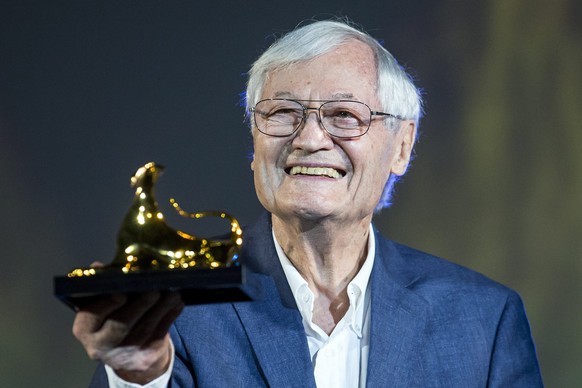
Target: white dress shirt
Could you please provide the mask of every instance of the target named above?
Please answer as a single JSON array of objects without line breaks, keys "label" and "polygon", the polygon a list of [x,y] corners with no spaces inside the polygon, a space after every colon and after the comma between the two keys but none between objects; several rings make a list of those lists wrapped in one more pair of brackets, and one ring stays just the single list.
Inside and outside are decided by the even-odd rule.
[{"label": "white dress shirt", "polygon": [[365,387],[367,372],[367,364],[369,347],[370,301],[370,292],[368,286],[375,254],[375,239],[373,229],[370,224],[367,254],[365,261],[358,273],[347,287],[347,291],[350,304],[346,313],[329,336],[317,325],[312,320],[313,314],[314,296],[307,283],[287,257],[273,234],[276,250],[302,318],[312,361],[317,388],[344,388]]},{"label": "white dress shirt", "polygon": [[[287,257],[273,234],[273,239],[278,256],[302,318],[308,344],[316,382],[317,388],[344,388],[365,387],[367,372],[367,364],[369,348],[370,304],[370,292],[368,286],[375,255],[375,239],[373,229],[370,224],[367,254],[365,261],[358,273],[347,287],[348,296],[350,304],[346,313],[329,336],[317,325],[312,320],[313,314],[314,296],[307,283]],[[145,385],[126,382],[116,375],[113,369],[105,364],[105,368],[111,388],[135,388],[139,387],[154,388],[162,388],[167,387],[170,380],[174,361],[174,352],[172,351],[171,364],[167,371],[157,379]]]}]

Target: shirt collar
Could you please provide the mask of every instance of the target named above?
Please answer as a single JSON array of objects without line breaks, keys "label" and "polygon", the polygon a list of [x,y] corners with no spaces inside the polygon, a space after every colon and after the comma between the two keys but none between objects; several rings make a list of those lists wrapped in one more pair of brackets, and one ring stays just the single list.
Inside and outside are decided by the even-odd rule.
[{"label": "shirt collar", "polygon": [[[367,290],[375,255],[375,234],[372,226],[370,223],[368,237],[367,256],[362,266],[356,275],[348,285],[347,290],[350,303],[350,307],[346,316],[349,320],[347,323],[361,339],[366,307],[369,301]],[[277,240],[273,230],[272,235],[277,254],[301,315],[305,321],[311,323],[312,319],[313,302],[313,294],[309,289],[306,281],[297,270],[286,255]]]}]

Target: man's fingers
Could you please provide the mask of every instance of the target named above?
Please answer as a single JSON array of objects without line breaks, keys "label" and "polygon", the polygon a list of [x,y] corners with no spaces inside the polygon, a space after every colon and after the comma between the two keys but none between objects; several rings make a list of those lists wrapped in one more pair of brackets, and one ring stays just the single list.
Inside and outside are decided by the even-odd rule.
[{"label": "man's fingers", "polygon": [[[140,346],[150,341],[153,334],[158,332],[161,324],[163,332],[157,339],[161,339],[166,335],[171,324],[179,314],[184,306],[179,293],[168,293],[163,295],[155,305],[145,313],[133,327],[130,333],[121,344],[125,346],[130,345],[136,345]],[[169,320],[169,324],[165,323]]]},{"label": "man's fingers", "polygon": [[[113,295],[99,298],[83,305],[77,313],[73,326],[73,332],[83,345],[90,358],[110,361],[112,365],[132,365],[138,368],[149,365],[153,362],[157,362],[158,354],[164,343],[164,339],[172,323],[180,313],[183,307],[183,303],[178,293],[165,293],[153,292],[134,295]],[[131,354],[140,355],[143,359],[136,359],[132,361],[126,358]]]},{"label": "man's fingers", "polygon": [[108,295],[82,305],[75,318],[73,326],[73,333],[76,338],[80,339],[85,336],[96,332],[101,329],[103,323],[111,313],[118,309],[126,303],[127,297],[121,294],[117,294],[115,295]]},{"label": "man's fingers", "polygon": [[164,338],[168,333],[169,329],[172,324],[177,318],[181,313],[184,307],[183,303],[170,310],[160,321],[148,340],[148,343],[158,341]]},{"label": "man's fingers", "polygon": [[127,303],[110,314],[104,322],[100,330],[95,333],[95,340],[101,343],[105,346],[117,346],[127,337],[137,322],[157,303],[161,295],[157,292],[151,292],[129,297]]}]

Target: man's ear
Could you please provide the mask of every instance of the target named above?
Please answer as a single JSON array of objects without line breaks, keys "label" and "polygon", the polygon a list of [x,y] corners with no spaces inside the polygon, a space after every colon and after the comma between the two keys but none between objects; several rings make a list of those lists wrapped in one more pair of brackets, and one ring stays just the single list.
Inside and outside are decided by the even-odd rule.
[{"label": "man's ear", "polygon": [[253,172],[254,172],[254,164],[255,160],[254,155],[254,151],[251,156],[251,160],[250,167]]},{"label": "man's ear", "polygon": [[416,124],[412,120],[408,120],[401,123],[401,127],[395,136],[396,147],[392,165],[391,168],[391,173],[400,176],[404,175],[410,162],[413,148],[416,137]]}]

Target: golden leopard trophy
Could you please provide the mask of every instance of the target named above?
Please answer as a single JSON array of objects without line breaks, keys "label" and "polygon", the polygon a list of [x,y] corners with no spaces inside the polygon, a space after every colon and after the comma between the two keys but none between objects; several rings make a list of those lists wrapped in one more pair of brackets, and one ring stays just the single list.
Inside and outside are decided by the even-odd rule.
[{"label": "golden leopard trophy", "polygon": [[88,298],[94,298],[104,294],[119,293],[129,294],[156,290],[161,291],[180,291],[186,304],[210,303],[229,301],[247,300],[248,296],[243,290],[243,269],[239,259],[240,252],[243,241],[243,232],[237,220],[225,212],[211,211],[191,213],[183,210],[174,199],[169,199],[172,206],[181,216],[194,219],[212,216],[230,221],[230,231],[222,238],[213,239],[191,235],[168,226],[155,198],[154,187],[164,169],[161,165],[151,162],[139,168],[131,179],[131,185],[135,190],[132,204],[123,220],[118,233],[116,254],[112,262],[104,266],[72,269],[66,276],[55,277],[55,295],[75,309]]}]

